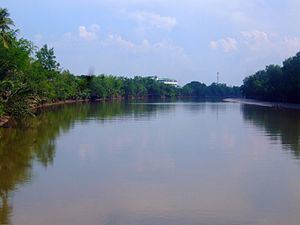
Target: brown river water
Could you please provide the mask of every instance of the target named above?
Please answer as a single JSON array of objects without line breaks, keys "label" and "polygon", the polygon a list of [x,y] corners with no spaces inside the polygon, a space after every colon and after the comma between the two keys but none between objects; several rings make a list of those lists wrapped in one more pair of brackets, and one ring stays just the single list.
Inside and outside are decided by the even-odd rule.
[{"label": "brown river water", "polygon": [[77,104],[56,107],[28,120],[20,128],[0,129],[0,225],[22,225],[300,225],[300,110],[280,109],[226,102],[182,102],[118,103]]}]

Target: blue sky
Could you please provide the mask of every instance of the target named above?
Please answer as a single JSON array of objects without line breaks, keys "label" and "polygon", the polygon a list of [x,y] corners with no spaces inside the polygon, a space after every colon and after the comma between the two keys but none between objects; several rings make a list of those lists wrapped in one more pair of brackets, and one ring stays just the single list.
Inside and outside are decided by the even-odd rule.
[{"label": "blue sky", "polygon": [[76,74],[85,74],[92,71],[98,74],[102,73],[127,76],[142,75],[156,75],[160,77],[169,77],[178,79],[182,85],[194,79],[209,84],[216,81],[216,73],[220,72],[220,81],[232,85],[240,85],[244,77],[253,73],[269,64],[279,64],[286,58],[293,55],[300,50],[300,0],[179,0],[175,1],[165,0],[45,0],[1,0],[1,7],[8,8],[16,25],[21,31],[21,35],[33,41],[38,47],[46,43],[55,49],[56,54],[63,68],[67,69]]}]

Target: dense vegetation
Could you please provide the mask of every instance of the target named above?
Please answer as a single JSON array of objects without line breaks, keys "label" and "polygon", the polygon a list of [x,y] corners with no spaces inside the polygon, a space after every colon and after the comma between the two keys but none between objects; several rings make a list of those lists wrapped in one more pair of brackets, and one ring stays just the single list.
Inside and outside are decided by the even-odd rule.
[{"label": "dense vegetation", "polygon": [[238,87],[230,87],[225,84],[212,83],[211,85],[207,86],[206,84],[195,81],[190,82],[192,83],[187,84],[182,88],[181,92],[182,96],[201,97],[218,97],[222,98],[227,97],[237,97],[241,95],[240,92],[240,88]]},{"label": "dense vegetation", "polygon": [[56,59],[53,48],[50,48],[46,45],[39,49],[31,42],[23,38],[18,38],[18,30],[13,30],[14,24],[7,10],[0,8],[0,116],[7,115],[16,118],[22,118],[26,115],[32,114],[34,108],[44,103],[54,102],[68,100],[88,99],[92,100],[99,99],[124,98],[158,98],[188,96],[198,97],[215,96],[230,96],[238,93],[238,89],[228,87],[225,85],[213,84],[208,87],[204,84],[193,82],[181,88],[163,84],[150,77],[140,77],[128,78],[109,75],[91,76],[76,76],[72,74],[67,70],[62,69]]},{"label": "dense vegetation", "polygon": [[300,52],[295,56],[288,59],[283,62],[283,66],[273,65],[267,66],[265,70],[259,71],[253,75],[246,78],[242,87],[242,91],[244,95],[248,98],[252,98],[256,99],[274,101],[289,102],[300,103]]}]

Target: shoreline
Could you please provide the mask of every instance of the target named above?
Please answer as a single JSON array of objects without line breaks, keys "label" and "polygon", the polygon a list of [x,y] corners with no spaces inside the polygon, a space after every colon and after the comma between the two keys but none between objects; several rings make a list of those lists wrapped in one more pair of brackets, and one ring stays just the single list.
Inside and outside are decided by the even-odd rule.
[{"label": "shoreline", "polygon": [[[81,99],[69,100],[65,100],[53,102],[49,102],[43,103],[32,108],[33,112],[33,113],[37,113],[40,109],[41,110],[57,106],[68,105],[68,104],[85,103],[101,102],[118,101],[122,101],[126,99],[127,98],[121,97],[113,97],[111,98],[107,98],[87,99]],[[6,128],[11,127],[11,123],[13,120],[14,119],[10,116],[3,116],[1,117],[0,118],[0,128]],[[143,100],[148,99],[150,98],[138,97],[131,97],[127,99],[134,100]]]},{"label": "shoreline", "polygon": [[49,107],[60,105],[69,104],[77,103],[82,102],[89,102],[92,100],[86,99],[80,99],[78,100],[67,100],[63,101],[51,102],[44,103],[39,105],[34,108],[34,110],[36,110]]},{"label": "shoreline", "polygon": [[[32,108],[33,113],[35,113],[39,111],[40,110],[53,107],[54,106],[64,105],[80,103],[88,102],[92,102],[92,100],[90,99],[79,99],[75,100],[68,100],[52,102],[49,102],[38,105]],[[13,120],[14,119],[10,116],[2,116],[4,117],[0,117],[0,128],[2,128],[11,127],[11,123]],[[96,99],[95,102],[105,101],[106,100],[100,99]]]},{"label": "shoreline", "polygon": [[290,103],[278,102],[274,102],[264,101],[252,99],[234,98],[227,98],[222,100],[225,102],[237,103],[249,105],[254,105],[258,106],[274,108],[289,109],[295,109],[300,110],[300,104]]},{"label": "shoreline", "polygon": [[[254,105],[258,106],[274,108],[295,109],[300,110],[300,104],[287,103],[262,101],[253,99],[233,98],[226,98],[222,100],[222,101],[226,102],[244,104],[249,105]],[[108,98],[102,99],[104,98],[96,99],[86,99],[68,100],[53,102],[49,102],[41,104],[37,106],[33,109],[35,112],[39,110],[45,109],[54,106],[73,104],[80,103],[98,102],[113,101],[121,101],[125,99],[125,98],[120,97],[117,97],[113,98]],[[2,116],[4,117],[0,117],[0,128],[3,127],[9,127],[9,124],[12,118],[8,116]],[[138,100],[145,99],[146,98],[128,98],[132,100],[135,99],[140,99]]]}]

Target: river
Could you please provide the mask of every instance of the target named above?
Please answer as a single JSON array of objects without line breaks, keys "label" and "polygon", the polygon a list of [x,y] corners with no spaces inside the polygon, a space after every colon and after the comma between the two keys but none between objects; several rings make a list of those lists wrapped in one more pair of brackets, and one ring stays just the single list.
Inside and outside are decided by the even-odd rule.
[{"label": "river", "polygon": [[145,103],[123,102],[91,104],[87,103],[59,106],[41,113],[37,117],[29,119],[19,128],[0,129],[0,224],[25,225],[283,225],[300,225],[300,110],[282,109],[225,102],[194,102],[157,102]]}]

